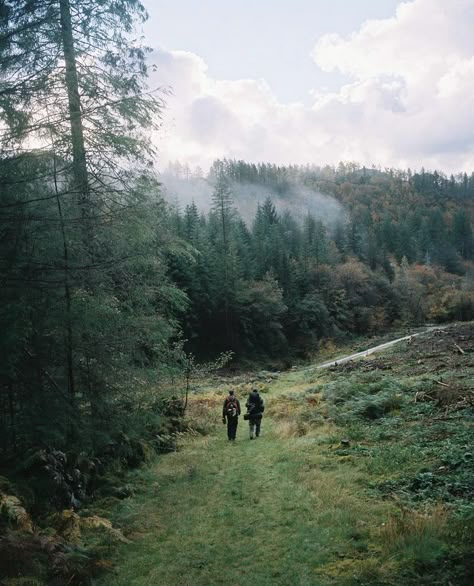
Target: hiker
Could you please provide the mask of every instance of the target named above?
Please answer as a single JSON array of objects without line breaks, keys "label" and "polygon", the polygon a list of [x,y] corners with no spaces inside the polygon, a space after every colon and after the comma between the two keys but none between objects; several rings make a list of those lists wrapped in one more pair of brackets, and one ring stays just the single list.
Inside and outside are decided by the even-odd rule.
[{"label": "hiker", "polygon": [[235,441],[237,428],[238,424],[238,418],[241,413],[240,403],[235,395],[234,390],[230,390],[228,395],[225,400],[223,406],[223,421],[224,425],[227,421],[227,433],[229,441]]},{"label": "hiker", "polygon": [[254,388],[250,394],[246,403],[248,415],[250,437],[251,441],[254,437],[260,437],[261,421],[263,416],[264,408],[264,402],[256,388]]}]

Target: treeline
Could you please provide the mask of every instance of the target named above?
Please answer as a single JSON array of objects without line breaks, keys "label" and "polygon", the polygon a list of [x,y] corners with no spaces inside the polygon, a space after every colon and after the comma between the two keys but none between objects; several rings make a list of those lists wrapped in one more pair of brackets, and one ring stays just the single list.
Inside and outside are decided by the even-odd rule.
[{"label": "treeline", "polygon": [[[175,213],[173,225],[177,235],[189,244],[189,254],[169,257],[172,278],[187,294],[191,305],[183,324],[189,347],[196,351],[229,348],[254,357],[260,355],[286,356],[317,351],[319,340],[357,334],[374,334],[400,322],[421,323],[427,320],[469,319],[473,317],[472,271],[473,241],[469,207],[461,208],[443,199],[443,207],[434,207],[413,192],[425,204],[409,209],[403,201],[403,192],[398,189],[399,178],[388,172],[375,194],[358,182],[339,181],[342,167],[333,173],[332,190],[325,184],[325,193],[331,193],[344,204],[346,214],[329,227],[310,214],[300,223],[287,211],[278,214],[274,201],[267,197],[261,202],[251,225],[246,224],[235,210],[231,185],[256,179],[255,170],[264,178],[257,184],[275,186],[285,173],[285,189],[275,195],[276,201],[293,195],[301,183],[322,190],[324,173],[297,167],[285,169],[270,165],[250,165],[242,162],[215,161],[208,179],[216,185],[209,215],[202,215],[194,203]],[[404,183],[406,191],[412,193],[409,182]]]},{"label": "treeline", "polygon": [[[347,183],[353,186],[361,185],[366,187],[365,191],[369,194],[373,188],[377,190],[387,190],[394,195],[393,190],[400,191],[401,185],[424,198],[425,202],[428,198],[443,206],[444,199],[468,200],[472,201],[474,197],[474,171],[470,175],[462,173],[447,175],[439,171],[428,172],[422,169],[418,172],[393,168],[382,169],[377,167],[368,168],[353,162],[340,162],[338,166],[298,165],[284,166],[266,163],[248,163],[241,160],[224,159],[215,161],[209,172],[210,179],[222,173],[231,181],[239,183],[252,183],[266,185],[278,193],[286,194],[293,183],[301,183],[316,187],[325,192],[334,192],[344,199],[344,189],[340,194],[336,187]],[[193,171],[187,166],[178,163],[170,166],[172,171],[186,177],[203,175],[200,167]]]}]

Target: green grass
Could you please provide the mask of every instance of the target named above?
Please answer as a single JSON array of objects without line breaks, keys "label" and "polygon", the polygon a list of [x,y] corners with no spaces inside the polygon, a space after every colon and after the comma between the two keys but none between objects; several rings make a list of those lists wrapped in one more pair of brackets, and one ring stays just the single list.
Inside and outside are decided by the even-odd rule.
[{"label": "green grass", "polygon": [[[354,465],[341,464],[330,470],[320,467],[325,449],[306,437],[285,439],[271,431],[272,423],[266,419],[264,427],[265,436],[251,442],[246,438],[246,426],[240,425],[237,443],[229,443],[224,437],[224,428],[214,437],[185,441],[180,451],[160,459],[155,466],[143,473],[147,479],[144,490],[131,501],[124,502],[115,512],[115,521],[129,527],[133,544],[125,546],[118,554],[116,573],[103,582],[116,585],[196,585],[223,584],[254,585],[333,584],[333,578],[322,579],[320,572],[324,564],[348,557],[358,558],[368,556],[369,528],[387,521],[394,506],[388,503],[371,501],[357,490],[360,473]],[[146,486],[154,486],[153,493]]]},{"label": "green grass", "polygon": [[[113,556],[115,570],[100,581],[103,586],[209,586],[222,584],[235,586],[416,585],[471,584],[474,511],[470,499],[473,476],[469,445],[473,421],[456,412],[454,420],[440,418],[444,413],[433,403],[413,401],[416,391],[430,389],[441,373],[420,372],[419,358],[412,359],[407,347],[386,353],[395,366],[388,372],[340,372],[293,370],[261,385],[267,406],[261,439],[248,441],[246,421],[241,420],[236,443],[227,442],[224,425],[219,425],[219,411],[226,387],[211,388],[191,398],[189,421],[194,428],[208,431],[208,436],[185,435],[179,441],[179,451],[163,456],[129,478],[136,495],[113,506],[104,505],[115,524],[122,528],[132,543],[120,545]],[[472,372],[468,370],[446,369],[446,380]],[[237,388],[241,396],[247,388],[246,383]],[[343,438],[349,439],[349,445],[340,445]]]}]

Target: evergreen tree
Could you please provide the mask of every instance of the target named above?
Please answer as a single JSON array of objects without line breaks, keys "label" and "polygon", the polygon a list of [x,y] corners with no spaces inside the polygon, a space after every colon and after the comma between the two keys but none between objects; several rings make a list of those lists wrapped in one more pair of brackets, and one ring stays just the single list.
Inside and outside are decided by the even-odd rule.
[{"label": "evergreen tree", "polygon": [[[7,233],[18,230],[14,248],[1,236],[0,245],[2,328],[10,324],[8,315],[20,317],[11,327],[11,335],[3,356],[8,367],[2,374],[2,382],[12,390],[10,429],[24,432],[20,442],[16,433],[16,449],[43,442],[59,446],[72,439],[97,445],[106,438],[105,413],[110,432],[119,421],[121,400],[138,368],[161,369],[169,338],[175,333],[176,315],[186,307],[186,298],[168,282],[162,247],[165,215],[157,184],[149,170],[150,145],[145,132],[154,127],[161,102],[146,93],[145,51],[126,38],[136,19],[146,15],[138,0],[104,0],[99,11],[93,0],[2,0],[0,28],[0,118],[3,128],[0,174],[2,186],[2,221]],[[12,447],[12,435],[2,445]]]},{"label": "evergreen tree", "polygon": [[306,258],[311,258],[315,261],[317,265],[328,262],[328,249],[326,229],[321,221],[317,221],[310,215],[305,217],[303,225],[303,245]]},{"label": "evergreen tree", "polygon": [[454,216],[452,234],[452,240],[455,247],[463,259],[470,260],[474,258],[474,241],[472,227],[467,211],[464,209],[458,209]]},{"label": "evergreen tree", "polygon": [[224,310],[226,337],[228,348],[232,348],[234,344],[234,333],[232,311],[236,282],[235,265],[231,248],[231,239],[232,225],[235,212],[232,194],[222,168],[218,175],[212,198],[212,207],[213,221],[210,225],[215,227],[215,256],[214,269],[217,276],[216,284],[218,291],[217,295],[222,302]]},{"label": "evergreen tree", "polygon": [[346,237],[344,226],[341,222],[337,222],[334,228],[333,239],[335,243],[337,248],[341,255],[344,260],[347,248]]}]

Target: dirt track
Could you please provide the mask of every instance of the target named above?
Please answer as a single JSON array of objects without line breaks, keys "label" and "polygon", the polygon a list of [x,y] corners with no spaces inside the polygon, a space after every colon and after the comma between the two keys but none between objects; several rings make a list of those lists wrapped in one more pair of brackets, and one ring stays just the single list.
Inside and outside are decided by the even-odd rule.
[{"label": "dirt track", "polygon": [[423,331],[402,337],[379,345],[351,355],[339,358],[335,360],[318,365],[312,368],[320,369],[339,365],[345,363],[354,359],[368,356],[374,353],[382,351],[400,342],[408,340],[418,336],[423,335],[437,329],[441,330],[445,328],[431,327]]}]

